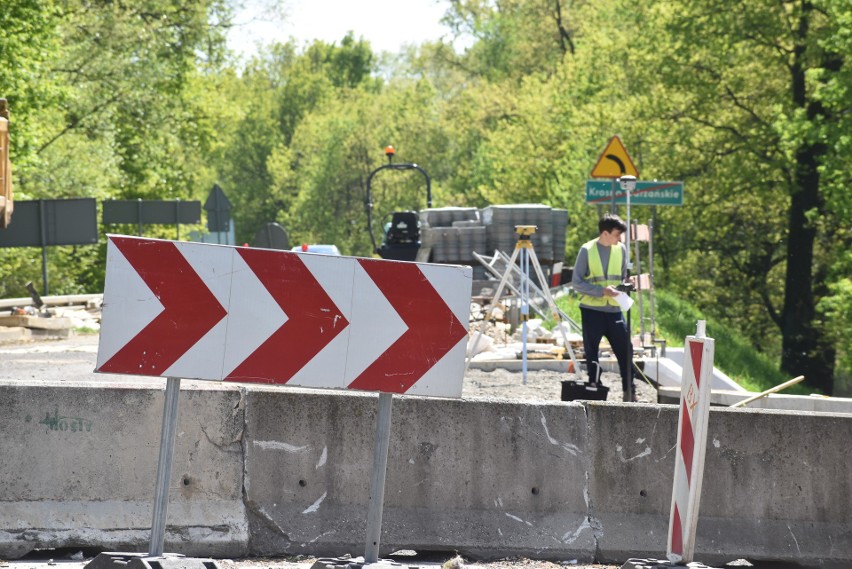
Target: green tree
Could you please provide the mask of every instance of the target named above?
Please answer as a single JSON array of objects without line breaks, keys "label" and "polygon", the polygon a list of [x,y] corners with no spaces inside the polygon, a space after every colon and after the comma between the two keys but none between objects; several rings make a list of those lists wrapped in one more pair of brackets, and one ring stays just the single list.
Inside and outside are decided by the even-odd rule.
[{"label": "green tree", "polygon": [[845,53],[828,40],[843,32],[842,23],[850,8],[831,2],[750,0],[731,10],[712,0],[686,0],[654,5],[649,22],[656,22],[672,42],[670,50],[646,43],[647,52],[669,94],[656,108],[670,129],[692,132],[681,140],[702,140],[702,148],[687,148],[680,159],[680,171],[700,176],[702,214],[711,213],[711,223],[696,222],[702,236],[691,238],[696,247],[714,251],[716,261],[726,260],[734,270],[723,272],[730,280],[713,279],[726,290],[735,291],[738,283],[748,291],[739,301],[757,296],[782,335],[781,368],[792,374],[804,374],[811,385],[831,394],[835,349],[815,307],[820,299],[829,293],[827,275],[836,259],[838,228],[848,227],[849,218],[838,217],[825,200],[833,191],[823,172],[837,159],[832,152],[848,130],[831,126],[844,122],[845,105],[830,104],[823,98],[826,87],[839,83],[845,71]]},{"label": "green tree", "polygon": [[[213,134],[203,116],[208,111],[197,105],[191,90],[198,76],[216,62],[224,47],[223,32],[229,16],[223,0],[199,0],[188,3],[164,0],[117,4],[110,2],[32,2],[9,0],[0,12],[0,52],[3,56],[2,90],[8,90],[15,123],[13,156],[17,198],[96,197],[192,198],[205,174],[203,154],[208,150]],[[49,259],[51,279],[53,292],[85,290],[99,290],[102,285],[103,247],[52,250]],[[26,271],[1,271],[10,288],[21,289],[23,276],[36,281],[39,263],[37,250],[3,251],[3,257],[22,257]]]},{"label": "green tree", "polygon": [[[297,189],[280,177],[275,181],[270,171],[270,161],[275,160],[280,175],[283,163],[293,161],[295,169],[303,158],[301,154],[288,149],[297,130],[310,112],[326,112],[338,104],[337,98],[357,87],[373,91],[382,83],[372,75],[375,63],[369,44],[363,40],[355,40],[350,32],[341,40],[340,45],[316,41],[301,52],[293,42],[273,45],[250,61],[239,77],[222,83],[221,98],[237,103],[236,115],[220,126],[228,143],[218,147],[215,155],[222,187],[234,199],[238,242],[250,241],[258,228],[267,222],[275,220],[292,207]],[[273,156],[274,149],[279,149],[279,155]]]},{"label": "green tree", "polygon": [[[423,81],[393,83],[379,92],[362,88],[349,90],[329,102],[326,108],[317,109],[305,117],[289,146],[283,145],[274,151],[271,163],[277,186],[293,193],[291,205],[280,213],[280,218],[298,241],[335,242],[345,254],[372,255],[373,249],[368,231],[365,206],[366,184],[370,174],[387,161],[381,150],[390,143],[397,148],[396,162],[414,162],[430,173],[437,160],[431,149],[443,147],[445,141],[434,104],[435,94],[428,82]],[[425,178],[417,171],[382,170],[372,178],[371,191],[375,206],[373,212],[373,233],[378,245],[381,239],[381,225],[391,212],[399,210],[418,210],[426,207]]]},{"label": "green tree", "polygon": [[8,99],[12,114],[12,144],[11,153],[15,164],[16,184],[21,176],[25,177],[36,158],[36,151],[44,134],[44,120],[40,115],[56,104],[61,90],[57,82],[45,76],[44,67],[58,51],[56,29],[59,24],[59,11],[53,1],[9,0],[4,2],[0,16],[0,97]]},{"label": "green tree", "polygon": [[492,81],[507,79],[519,80],[530,73],[554,73],[566,55],[573,55],[576,49],[576,36],[581,25],[578,14],[587,3],[582,1],[548,0],[498,0],[491,2],[480,0],[457,0],[452,2],[444,20],[456,36],[475,38],[475,43],[461,55],[443,52],[448,61],[463,68],[470,74],[485,77]]}]

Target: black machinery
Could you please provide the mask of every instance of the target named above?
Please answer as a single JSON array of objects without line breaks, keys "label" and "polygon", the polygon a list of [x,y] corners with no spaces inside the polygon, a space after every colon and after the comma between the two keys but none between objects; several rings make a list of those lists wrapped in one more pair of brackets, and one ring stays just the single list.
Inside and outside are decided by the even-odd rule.
[{"label": "black machinery", "polygon": [[420,226],[418,214],[414,211],[398,211],[390,213],[390,221],[385,231],[383,223],[383,232],[384,238],[381,247],[377,247],[372,227],[372,213],[373,205],[371,195],[371,183],[373,176],[382,170],[388,169],[395,170],[417,170],[426,178],[427,208],[432,208],[430,177],[423,168],[413,163],[392,163],[395,152],[393,146],[387,146],[384,151],[388,159],[388,163],[372,171],[369,176],[367,182],[365,205],[367,214],[368,230],[374,250],[383,259],[414,261],[420,248]]}]

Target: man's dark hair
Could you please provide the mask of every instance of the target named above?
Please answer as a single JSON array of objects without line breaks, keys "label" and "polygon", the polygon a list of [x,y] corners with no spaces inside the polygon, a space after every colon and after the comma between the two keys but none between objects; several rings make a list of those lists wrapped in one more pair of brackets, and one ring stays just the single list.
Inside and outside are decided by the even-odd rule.
[{"label": "man's dark hair", "polygon": [[601,218],[598,225],[600,233],[607,232],[611,232],[616,229],[623,233],[627,230],[627,224],[616,214],[605,213]]}]

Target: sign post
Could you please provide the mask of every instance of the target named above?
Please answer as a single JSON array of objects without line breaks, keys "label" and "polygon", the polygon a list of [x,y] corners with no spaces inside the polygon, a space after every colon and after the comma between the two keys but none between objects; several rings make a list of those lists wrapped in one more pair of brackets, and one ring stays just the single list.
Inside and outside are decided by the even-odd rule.
[{"label": "sign post", "polygon": [[161,434],[160,450],[156,480],[152,526],[149,551],[149,557],[163,557],[168,504],[168,487],[173,459],[173,453],[178,414],[178,400],[180,389],[180,378],[169,377],[167,378]]},{"label": "sign post", "polygon": [[686,337],[679,415],[673,490],[667,545],[667,557],[671,563],[691,563],[694,555],[696,530],[706,448],[707,430],[710,402],[710,385],[713,372],[714,340],[705,336],[705,321],[698,321],[696,335]]},{"label": "sign post", "polygon": [[367,523],[367,537],[364,560],[366,564],[377,563],[378,559],[383,511],[383,505],[387,467],[387,459],[389,447],[392,406],[392,393],[379,393],[376,437]]},{"label": "sign post", "polygon": [[[177,418],[177,402],[181,378],[221,381],[255,382],[306,387],[379,391],[379,403],[365,555],[368,563],[378,560],[393,393],[461,397],[465,358],[472,269],[465,267],[355,258],[108,235],[104,304],[96,372],[167,377],[167,383],[149,556],[163,556],[169,481]],[[114,562],[127,564],[126,554]]]}]

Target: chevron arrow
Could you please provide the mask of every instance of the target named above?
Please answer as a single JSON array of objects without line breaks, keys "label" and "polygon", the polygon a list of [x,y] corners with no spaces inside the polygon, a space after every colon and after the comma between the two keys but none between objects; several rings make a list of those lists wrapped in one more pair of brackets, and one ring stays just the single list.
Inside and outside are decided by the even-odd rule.
[{"label": "chevron arrow", "polygon": [[270,263],[269,251],[257,249],[239,249],[238,252],[288,317],[287,321],[224,379],[231,381],[269,383],[286,383],[324,347],[349,325],[348,321],[305,265],[299,255],[276,255],[277,263]]},{"label": "chevron arrow", "polygon": [[458,397],[461,391],[472,273],[470,268],[308,254],[108,235],[107,273],[97,367],[98,372],[294,385],[318,388],[352,389]]},{"label": "chevron arrow", "polygon": [[112,237],[111,241],[131,264],[162,305],[162,311],[154,319],[120,350],[101,366],[97,371],[122,373],[128,370],[141,375],[160,375],[214,326],[226,316],[226,311],[173,244],[167,241],[146,240]]},{"label": "chevron arrow", "polygon": [[[361,265],[385,296],[407,326],[407,330],[380,356],[349,385],[350,389],[374,390],[397,393],[406,393],[434,364],[440,360],[467,335],[467,331],[416,265],[407,263],[391,263],[374,260],[359,260]],[[402,281],[406,286],[399,286]]]}]

